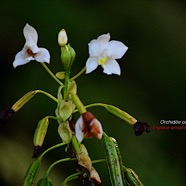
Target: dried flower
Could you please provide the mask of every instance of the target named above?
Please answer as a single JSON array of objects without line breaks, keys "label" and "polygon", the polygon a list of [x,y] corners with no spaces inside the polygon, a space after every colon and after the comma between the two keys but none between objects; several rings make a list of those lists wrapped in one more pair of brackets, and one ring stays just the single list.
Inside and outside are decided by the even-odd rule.
[{"label": "dried flower", "polygon": [[84,112],[77,121],[75,125],[75,132],[77,140],[80,142],[82,141],[85,133],[86,133],[86,138],[92,138],[93,136],[93,134],[96,138],[100,139],[102,138],[102,134],[103,132],[101,123],[89,112]]}]

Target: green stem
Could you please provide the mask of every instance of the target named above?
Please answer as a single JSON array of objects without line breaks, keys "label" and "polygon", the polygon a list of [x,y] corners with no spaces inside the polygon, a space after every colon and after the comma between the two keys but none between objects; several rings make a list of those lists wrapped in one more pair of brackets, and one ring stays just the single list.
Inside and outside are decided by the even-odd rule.
[{"label": "green stem", "polygon": [[85,66],[81,71],[71,78],[70,81],[72,81],[76,79],[78,77],[85,72],[86,68]]},{"label": "green stem", "polygon": [[60,120],[62,119],[55,116],[46,116],[50,119],[56,120]]},{"label": "green stem", "polygon": [[46,95],[47,96],[56,102],[58,102],[57,98],[56,98],[47,92],[46,92],[42,90],[36,90],[36,93],[40,93]]},{"label": "green stem", "polygon": [[68,86],[70,73],[70,69],[67,69],[65,72],[65,83],[63,91],[64,89],[64,99],[66,100],[67,95],[68,91]]},{"label": "green stem", "polygon": [[63,158],[65,159],[61,159],[57,161],[50,165],[50,166],[47,170],[45,176],[48,177],[51,170],[54,166],[58,164],[63,162],[68,161],[76,160],[76,158]]},{"label": "green stem", "polygon": [[92,104],[86,105],[85,108],[91,108],[89,107],[99,106],[104,107],[108,104],[100,103],[94,103]]},{"label": "green stem", "polygon": [[[90,104],[85,106],[84,107],[86,111],[86,108],[94,107],[95,106],[99,106],[104,107],[108,104],[100,103],[92,103],[94,104]],[[76,109],[76,111],[75,109],[73,113],[77,113],[75,112],[79,111],[79,109]],[[78,108],[78,107],[77,106],[77,108]]]},{"label": "green stem", "polygon": [[105,162],[107,160],[105,159],[101,159],[97,160],[93,160],[92,163],[92,164],[97,163]]},{"label": "green stem", "polygon": [[66,143],[60,143],[58,144],[57,144],[49,148],[42,153],[38,159],[40,159],[41,160],[46,153],[56,148],[66,145]]},{"label": "green stem", "polygon": [[60,86],[63,86],[63,84],[51,71],[44,62],[40,64],[42,64],[42,65],[45,69],[52,77],[56,82],[60,84]]},{"label": "green stem", "polygon": [[86,108],[85,107],[79,98],[76,94],[71,94],[73,103],[75,104],[80,114],[84,113],[85,111],[86,113]]},{"label": "green stem", "polygon": [[67,177],[62,184],[59,185],[62,186],[66,186],[67,182],[77,179],[78,179],[79,175],[83,174],[81,173],[83,172],[79,172],[75,173]]},{"label": "green stem", "polygon": [[72,137],[72,144],[77,154],[80,154],[81,153],[80,149],[79,144],[74,134]]}]

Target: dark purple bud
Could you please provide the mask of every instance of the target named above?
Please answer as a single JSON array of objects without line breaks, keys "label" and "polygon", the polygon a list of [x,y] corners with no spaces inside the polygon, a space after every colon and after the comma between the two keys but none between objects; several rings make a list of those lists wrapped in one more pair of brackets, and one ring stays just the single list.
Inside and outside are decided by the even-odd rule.
[{"label": "dark purple bud", "polygon": [[75,129],[75,122],[73,116],[69,121],[69,126],[70,128],[74,133]]},{"label": "dark purple bud", "polygon": [[41,146],[35,146],[34,149],[33,156],[31,157],[36,158],[41,154],[41,153],[43,149],[42,148]]},{"label": "dark purple bud", "polygon": [[12,109],[7,109],[0,112],[0,123],[4,123],[9,120],[15,115],[15,111]]},{"label": "dark purple bud", "polygon": [[146,133],[150,132],[150,128],[152,128],[149,126],[151,125],[146,122],[136,122],[134,125],[134,131],[136,136],[137,136],[141,135],[145,130]]}]

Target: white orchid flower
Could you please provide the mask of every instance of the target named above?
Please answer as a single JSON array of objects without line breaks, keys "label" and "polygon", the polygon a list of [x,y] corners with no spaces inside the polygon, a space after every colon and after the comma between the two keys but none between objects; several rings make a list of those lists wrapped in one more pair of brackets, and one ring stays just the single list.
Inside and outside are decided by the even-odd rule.
[{"label": "white orchid flower", "polygon": [[22,51],[18,52],[15,57],[15,59],[13,63],[14,68],[16,68],[18,66],[23,65],[28,63],[32,60],[36,60],[38,62],[44,62],[49,63],[50,61],[50,55],[48,50],[44,48],[40,48],[37,46],[38,36],[37,32],[33,27],[28,24],[26,24],[23,30],[23,32],[26,42]]},{"label": "white orchid flower", "polygon": [[89,73],[96,69],[99,66],[97,65],[101,65],[103,68],[103,72],[107,74],[108,75],[115,74],[119,75],[121,74],[121,70],[119,65],[116,59],[120,59],[126,52],[128,49],[129,48],[122,43],[123,42],[113,40],[109,41],[110,39],[110,34],[108,33],[109,34],[104,34],[100,36],[96,39],[92,40],[88,45],[89,45],[89,54],[90,56],[86,62],[86,73]]}]

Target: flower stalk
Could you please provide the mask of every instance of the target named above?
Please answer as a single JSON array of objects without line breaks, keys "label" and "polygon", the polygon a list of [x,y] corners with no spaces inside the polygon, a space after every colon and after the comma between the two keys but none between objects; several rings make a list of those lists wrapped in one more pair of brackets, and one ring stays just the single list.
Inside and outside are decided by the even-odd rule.
[{"label": "flower stalk", "polygon": [[64,86],[62,82],[58,79],[57,78],[47,66],[45,63],[41,63],[41,64],[44,68],[49,74],[60,86]]},{"label": "flower stalk", "polygon": [[[149,133],[150,129],[150,125],[146,122],[139,122],[132,116],[126,112],[112,105],[103,103],[95,103],[85,106],[77,94],[77,85],[74,80],[84,73],[87,74],[93,71],[100,65],[103,69],[103,73],[110,75],[112,74],[121,75],[121,70],[119,64],[116,60],[121,59],[128,49],[122,42],[114,40],[110,40],[110,34],[102,34],[96,39],[91,40],[88,45],[89,55],[84,68],[81,70],[75,76],[70,77],[72,66],[76,56],[76,51],[69,45],[66,31],[63,28],[58,35],[58,41],[61,51],[61,59],[63,71],[60,71],[54,74],[45,63],[50,63],[50,52],[45,48],[41,48],[37,46],[38,38],[38,34],[36,30],[27,23],[23,29],[23,34],[25,38],[25,44],[22,50],[16,54],[13,64],[14,69],[18,66],[26,64],[33,60],[39,62],[48,73],[59,85],[56,97],[45,91],[39,90],[30,91],[20,98],[17,102],[13,104],[12,108],[4,111],[0,112],[0,121],[7,121],[39,92],[56,102],[55,116],[46,116],[39,121],[35,131],[33,140],[34,146],[34,152],[33,157],[38,157],[30,166],[25,176],[24,185],[27,186],[34,185],[41,165],[41,161],[44,155],[50,151],[60,147],[65,146],[65,152],[71,148],[72,152],[71,157],[58,160],[51,164],[47,170],[44,177],[40,179],[37,185],[52,185],[49,175],[53,167],[59,163],[71,161],[77,161],[77,168],[74,170],[79,171],[67,177],[61,185],[66,186],[68,182],[80,178],[85,184],[90,185],[95,184],[101,186],[102,184],[100,176],[92,164],[107,161],[108,169],[112,186],[137,185],[143,185],[132,169],[126,168],[123,164],[119,148],[115,139],[108,136],[103,130],[101,122],[87,109],[91,107],[100,106],[110,113],[132,125],[137,136],[141,135],[144,131]],[[82,141],[86,138],[92,138],[93,136],[102,141],[103,150],[105,154],[105,158],[92,161],[86,148]],[[49,119],[53,119],[57,121],[58,125],[56,132],[60,137],[63,143],[59,143],[49,148],[42,153],[41,152],[42,148],[47,132],[49,129]],[[75,122],[74,115],[78,110],[80,117]],[[94,147],[97,151],[97,147]]]}]

